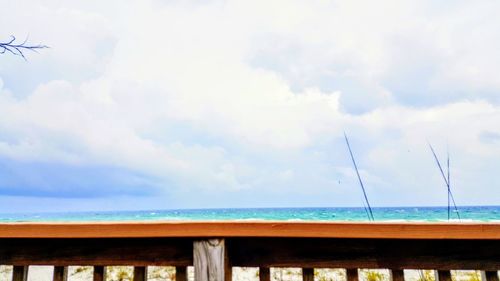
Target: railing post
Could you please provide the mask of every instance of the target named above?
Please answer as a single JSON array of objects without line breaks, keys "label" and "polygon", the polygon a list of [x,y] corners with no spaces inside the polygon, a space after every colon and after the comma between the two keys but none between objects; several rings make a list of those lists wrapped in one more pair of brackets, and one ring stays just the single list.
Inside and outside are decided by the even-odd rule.
[{"label": "railing post", "polygon": [[176,267],[175,268],[175,281],[188,281],[187,271],[187,267],[183,266],[178,266]]},{"label": "railing post", "polygon": [[193,242],[193,249],[194,279],[196,281],[232,281],[232,270],[229,262],[224,239],[209,239],[207,240],[198,240]]},{"label": "railing post", "polygon": [[499,281],[499,276],[497,271],[481,271],[481,277],[482,281]]},{"label": "railing post", "polygon": [[314,281],[314,268],[303,268],[302,271],[302,280],[305,281]]},{"label": "railing post", "polygon": [[451,272],[448,270],[438,270],[436,273],[436,281],[452,281],[451,276]]},{"label": "railing post", "polygon": [[390,278],[391,281],[404,281],[404,271],[402,270],[389,270]]},{"label": "railing post", "polygon": [[260,267],[259,270],[259,281],[269,281],[271,280],[270,275],[270,268],[268,267]]},{"label": "railing post", "polygon": [[67,281],[68,275],[68,267],[66,266],[54,266],[53,279],[53,281]]},{"label": "railing post", "polygon": [[29,266],[18,266],[14,265],[13,268],[12,281],[27,281]]},{"label": "railing post", "polygon": [[106,279],[106,268],[103,266],[94,266],[93,277],[93,281],[105,281]]},{"label": "railing post", "polygon": [[145,266],[135,266],[133,272],[133,281],[147,281],[147,267]]},{"label": "railing post", "polygon": [[346,269],[346,280],[349,281],[358,281],[358,269]]}]

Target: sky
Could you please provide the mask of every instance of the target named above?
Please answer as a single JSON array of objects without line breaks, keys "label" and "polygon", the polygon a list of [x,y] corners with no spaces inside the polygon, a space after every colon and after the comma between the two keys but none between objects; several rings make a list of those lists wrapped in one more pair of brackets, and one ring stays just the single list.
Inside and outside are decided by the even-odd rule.
[{"label": "sky", "polygon": [[443,206],[447,204],[446,188],[427,144],[433,144],[443,164],[448,150],[450,157],[451,187],[458,205],[500,205],[498,170],[500,159],[500,22],[498,1],[413,1],[391,0],[367,1],[175,1],[16,1],[0,0],[0,41],[6,41],[13,35],[34,44],[45,44],[51,48],[27,54],[27,60],[7,54],[0,55],[0,212],[17,212],[259,207],[327,207],[362,206],[362,195],[343,136],[347,132],[371,205],[376,206]]}]

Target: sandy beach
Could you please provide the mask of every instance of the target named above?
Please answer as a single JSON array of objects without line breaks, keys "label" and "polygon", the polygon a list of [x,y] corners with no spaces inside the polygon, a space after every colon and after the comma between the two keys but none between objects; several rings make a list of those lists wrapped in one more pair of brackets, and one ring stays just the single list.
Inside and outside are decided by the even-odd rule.
[{"label": "sandy beach", "polygon": [[[301,269],[297,268],[271,268],[271,281],[302,281]],[[162,267],[152,266],[148,268],[148,281],[175,281],[175,267]],[[125,266],[116,266],[107,268],[107,281],[132,281],[132,276],[133,268]],[[315,281],[346,281],[345,270],[341,269],[315,269]],[[52,281],[53,267],[49,266],[30,266],[28,277],[28,281]],[[92,281],[92,267],[69,266],[68,281]],[[253,268],[233,267],[233,281],[258,281],[258,268]],[[360,272],[360,279],[364,281],[389,281],[390,279],[388,270],[370,270],[362,269]],[[431,281],[435,280],[432,271],[428,270],[422,275],[418,270],[405,270],[405,280],[410,281]],[[476,271],[452,271],[452,277],[454,281],[477,281],[481,280],[480,272]],[[12,280],[12,266],[0,266],[0,281]],[[193,267],[188,267],[188,276],[190,281],[194,280]]]}]

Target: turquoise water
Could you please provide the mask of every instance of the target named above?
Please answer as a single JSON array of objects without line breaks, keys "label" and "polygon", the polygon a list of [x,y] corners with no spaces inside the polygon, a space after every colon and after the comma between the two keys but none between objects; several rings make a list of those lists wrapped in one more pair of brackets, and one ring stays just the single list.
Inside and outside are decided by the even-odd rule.
[{"label": "turquoise water", "polygon": [[[159,210],[137,211],[95,212],[44,213],[20,214],[0,214],[0,222],[39,221],[130,221],[179,220],[277,220],[289,221],[293,220],[316,221],[367,221],[367,216],[364,208],[259,208],[255,209],[204,209],[182,210]],[[372,209],[376,221],[447,221],[447,207],[380,207]],[[468,206],[459,208],[460,217],[462,221],[500,221],[500,206]],[[456,220],[457,216],[453,213],[452,218]]]}]

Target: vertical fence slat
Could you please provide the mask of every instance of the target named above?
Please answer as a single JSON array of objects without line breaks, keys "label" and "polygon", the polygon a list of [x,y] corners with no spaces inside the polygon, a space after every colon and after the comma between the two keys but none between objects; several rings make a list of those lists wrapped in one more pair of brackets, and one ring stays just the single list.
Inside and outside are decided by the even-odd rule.
[{"label": "vertical fence slat", "polygon": [[13,268],[12,281],[26,281],[28,276],[28,272],[29,266],[18,266],[14,265]]},{"label": "vertical fence slat", "polygon": [[497,271],[482,271],[481,273],[482,281],[499,281],[499,276]]},{"label": "vertical fence slat", "polygon": [[448,270],[438,270],[436,276],[437,276],[436,281],[452,281],[451,276],[451,272]]},{"label": "vertical fence slat", "polygon": [[224,281],[232,281],[232,263],[229,257],[227,246],[224,240]]},{"label": "vertical fence slat", "polygon": [[53,281],[67,281],[68,275],[68,267],[66,266],[54,266],[53,279]]},{"label": "vertical fence slat", "polygon": [[270,275],[270,268],[268,267],[260,267],[259,270],[259,281],[269,281],[271,280]]},{"label": "vertical fence slat", "polygon": [[390,280],[393,281],[404,281],[404,271],[402,270],[389,270],[390,276]]},{"label": "vertical fence slat", "polygon": [[183,266],[178,266],[176,267],[175,268],[175,281],[188,281],[187,271],[187,267]]},{"label": "vertical fence slat", "polygon": [[147,267],[145,266],[135,266],[133,272],[133,281],[147,281]]},{"label": "vertical fence slat", "polygon": [[358,269],[346,269],[346,273],[347,281],[358,281]]},{"label": "vertical fence slat", "polygon": [[305,281],[314,281],[314,268],[303,268],[302,271],[302,280]]},{"label": "vertical fence slat", "polygon": [[225,246],[225,239],[209,239],[207,240],[198,240],[193,242],[193,260],[195,276],[195,281],[232,281],[232,268],[228,258],[227,250]]},{"label": "vertical fence slat", "polygon": [[106,268],[103,266],[94,266],[93,277],[93,281],[105,281],[106,279]]}]

